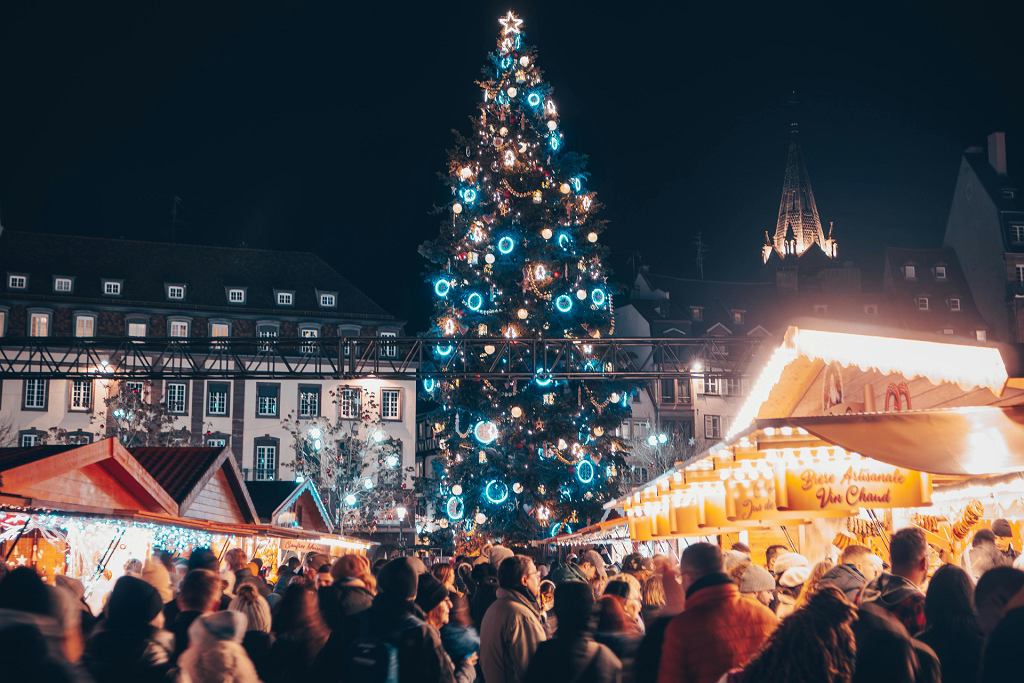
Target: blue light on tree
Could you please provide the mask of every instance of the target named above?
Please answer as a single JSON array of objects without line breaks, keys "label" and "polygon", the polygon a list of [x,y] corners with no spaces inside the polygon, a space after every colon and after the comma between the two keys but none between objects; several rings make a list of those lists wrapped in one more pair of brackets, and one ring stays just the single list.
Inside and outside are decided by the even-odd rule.
[{"label": "blue light on tree", "polygon": [[423,380],[423,389],[428,393],[433,393],[436,387],[436,380],[433,378],[427,378]]},{"label": "blue light on tree", "polygon": [[462,519],[465,514],[465,507],[464,502],[461,496],[450,496],[446,503],[446,511],[448,518],[452,521],[457,521]]},{"label": "blue light on tree", "polygon": [[561,294],[555,300],[555,305],[558,311],[563,313],[567,313],[572,310],[573,304],[572,298],[566,294]]},{"label": "blue light on tree", "polygon": [[563,231],[559,233],[557,240],[559,247],[565,250],[571,248],[572,244],[572,237],[567,231]]},{"label": "blue light on tree", "polygon": [[513,250],[515,246],[515,242],[512,237],[506,235],[500,238],[497,245],[499,252],[504,255],[510,254]]},{"label": "blue light on tree", "polygon": [[574,191],[578,193],[582,187],[582,176],[574,176],[568,181]]},{"label": "blue light on tree", "polygon": [[572,533],[572,527],[568,523],[558,522],[553,524],[550,530],[549,535],[552,537],[556,536],[564,529],[564,533]]},{"label": "blue light on tree", "polygon": [[499,64],[502,70],[506,70],[512,66],[513,60],[511,56],[505,56],[500,60]]},{"label": "blue light on tree", "polygon": [[530,106],[535,108],[541,105],[542,99],[541,95],[537,92],[531,92],[527,97],[527,101]]},{"label": "blue light on tree", "polygon": [[558,151],[562,144],[563,138],[561,133],[556,131],[552,133],[549,138],[549,146],[552,151]]},{"label": "blue light on tree", "polygon": [[446,357],[450,355],[454,352],[454,345],[449,343],[450,344],[444,344],[438,343],[435,347],[435,351],[438,355],[442,357]]},{"label": "blue light on tree", "polygon": [[547,371],[543,369],[538,369],[535,374],[535,383],[541,387],[548,387],[553,383],[553,379]]},{"label": "blue light on tree", "polygon": [[434,289],[436,295],[441,298],[446,298],[451,289],[451,283],[449,280],[441,278],[435,282]]},{"label": "blue light on tree", "polygon": [[477,292],[472,292],[467,297],[465,302],[467,307],[472,311],[476,312],[481,309],[484,301],[482,295]]},{"label": "blue light on tree", "polygon": [[476,201],[478,194],[476,188],[468,187],[461,190],[460,194],[462,198],[466,203],[471,204]]},{"label": "blue light on tree", "polygon": [[604,306],[607,300],[607,296],[605,290],[599,287],[593,289],[591,295],[591,299],[594,305],[600,308]]},{"label": "blue light on tree", "polygon": [[494,505],[499,505],[508,500],[510,493],[509,487],[504,482],[497,480],[489,480],[486,485],[484,493],[487,501]]},{"label": "blue light on tree", "polygon": [[595,469],[593,463],[588,459],[583,459],[578,462],[576,466],[576,476],[579,482],[583,484],[589,484],[594,480],[595,474]]},{"label": "blue light on tree", "polygon": [[474,427],[474,436],[481,444],[486,445],[493,443],[499,437],[499,431],[497,426],[494,422],[487,420],[480,420]]}]

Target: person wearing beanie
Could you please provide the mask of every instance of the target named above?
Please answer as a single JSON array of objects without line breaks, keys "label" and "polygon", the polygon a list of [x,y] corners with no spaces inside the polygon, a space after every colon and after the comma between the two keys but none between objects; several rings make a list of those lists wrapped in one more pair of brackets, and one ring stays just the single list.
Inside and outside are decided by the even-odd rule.
[{"label": "person wearing beanie", "polygon": [[259,683],[259,678],[252,662],[241,644],[246,630],[246,619],[243,614],[233,611],[220,611],[205,615],[194,621],[189,629],[189,645],[178,661],[183,680],[193,683]]},{"label": "person wearing beanie", "polygon": [[773,576],[765,569],[750,562],[739,572],[737,581],[741,596],[755,600],[766,606],[771,605],[775,598],[776,582]]},{"label": "person wearing beanie", "polygon": [[1011,564],[1017,559],[1018,554],[1013,545],[1013,530],[1011,525],[1008,520],[1001,518],[994,521],[991,528],[995,538],[995,542],[998,550],[1006,556]]},{"label": "person wearing beanie", "polygon": [[492,547],[488,556],[489,563],[497,570],[500,566],[501,562],[514,555],[513,551],[506,547],[500,545],[496,545]]},{"label": "person wearing beanie", "polygon": [[170,575],[166,567],[158,557],[152,556],[146,560],[141,573],[141,578],[146,581],[156,589],[163,603],[167,603],[173,599],[173,594]]},{"label": "person wearing beanie", "polygon": [[318,589],[318,595],[321,615],[332,631],[350,631],[353,617],[371,606],[376,588],[376,579],[371,575],[369,562],[365,557],[354,555],[345,555],[336,560],[331,569],[332,585]]},{"label": "person wearing beanie", "polygon": [[442,646],[438,632],[426,622],[426,615],[416,602],[419,576],[413,563],[406,558],[396,558],[384,564],[377,577],[377,593],[370,608],[356,614],[349,630],[333,632],[318,656],[314,668],[314,679],[322,681],[357,680],[368,679],[388,670],[390,662],[389,648],[397,649],[398,683],[410,683],[427,680],[454,683],[455,679],[450,661]]},{"label": "person wearing beanie", "polygon": [[[428,625],[439,633],[448,624],[452,605],[448,589],[430,573],[419,575],[417,592],[415,602],[426,616],[425,620]],[[474,652],[463,656],[454,661],[445,646],[442,638],[442,648],[445,654],[445,668],[450,669],[454,680],[459,683],[472,683],[476,677],[475,665],[479,656]]]},{"label": "person wearing beanie", "polygon": [[810,568],[805,566],[794,566],[785,570],[778,579],[779,592],[776,613],[780,619],[786,617],[795,610],[797,600],[805,583],[810,575]]},{"label": "person wearing beanie", "polygon": [[109,597],[104,617],[87,642],[82,660],[83,665],[97,683],[143,683],[163,681],[171,670],[173,644],[171,635],[153,623],[162,623],[162,601],[156,589],[140,578],[126,575],[118,579]]},{"label": "person wearing beanie", "polygon": [[257,586],[251,581],[247,581],[239,587],[228,609],[240,613],[246,617],[247,627],[242,641],[242,645],[261,678],[265,679],[269,666],[269,656],[273,643],[271,632],[272,620],[270,607],[267,601],[260,593]]},{"label": "person wearing beanie", "polygon": [[776,556],[773,565],[773,569],[772,573],[777,577],[781,577],[788,569],[798,566],[807,567],[811,567],[807,558],[801,554],[794,552],[787,552]]}]

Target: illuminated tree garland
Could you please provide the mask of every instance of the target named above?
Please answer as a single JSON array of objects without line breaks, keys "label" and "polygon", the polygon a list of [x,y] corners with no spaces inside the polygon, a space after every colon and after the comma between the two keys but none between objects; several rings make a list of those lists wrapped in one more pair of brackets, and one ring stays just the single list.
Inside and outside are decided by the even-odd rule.
[{"label": "illuminated tree garland", "polygon": [[[510,12],[500,19],[500,34],[480,82],[483,98],[471,137],[460,138],[449,154],[448,185],[452,196],[438,238],[421,246],[420,252],[432,263],[426,279],[436,298],[432,335],[448,337],[565,338],[582,340],[609,336],[614,330],[613,297],[604,263],[607,253],[599,238],[605,227],[596,194],[589,190],[584,157],[568,151],[551,90],[538,67],[535,50],[523,42],[522,20]],[[436,431],[443,456],[437,460],[438,477],[422,488],[435,509],[436,526],[464,541],[474,534],[517,540],[544,537],[553,528],[596,521],[603,503],[616,495],[624,444],[614,433],[630,411],[629,402],[619,398],[636,392],[632,385],[600,379],[568,382],[554,379],[537,358],[535,380],[514,382],[429,380],[424,392],[443,407]],[[505,361],[492,350],[472,359],[456,344],[438,343],[434,355],[438,364],[456,362],[468,368],[500,367]],[[605,367],[584,341],[566,362],[577,371],[600,373]],[[531,354],[530,346],[510,352]]]}]

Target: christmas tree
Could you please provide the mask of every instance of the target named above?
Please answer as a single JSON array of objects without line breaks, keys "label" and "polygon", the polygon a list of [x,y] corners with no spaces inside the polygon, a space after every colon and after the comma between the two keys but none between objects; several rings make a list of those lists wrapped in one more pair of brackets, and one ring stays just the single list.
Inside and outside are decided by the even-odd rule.
[{"label": "christmas tree", "polygon": [[[579,339],[568,365],[577,373],[595,372],[595,380],[563,380],[547,375],[539,364],[534,379],[517,381],[424,379],[424,390],[443,407],[434,427],[442,445],[438,478],[429,485],[438,527],[459,540],[477,537],[523,540],[575,529],[600,519],[603,504],[617,493],[624,445],[613,433],[627,415],[635,386],[596,377],[608,368],[597,359],[589,340],[614,334],[613,292],[608,285],[598,199],[589,189],[584,157],[568,152],[551,90],[537,64],[536,51],[524,43],[522,20],[510,12],[501,19],[497,47],[483,71],[482,101],[471,138],[460,137],[450,152],[447,179],[453,196],[445,211],[439,237],[420,248],[431,264],[427,278],[436,302],[432,335],[447,338]],[[483,345],[479,357],[458,359],[466,368],[495,366],[494,345]],[[442,341],[432,350],[439,363],[465,348]]]}]

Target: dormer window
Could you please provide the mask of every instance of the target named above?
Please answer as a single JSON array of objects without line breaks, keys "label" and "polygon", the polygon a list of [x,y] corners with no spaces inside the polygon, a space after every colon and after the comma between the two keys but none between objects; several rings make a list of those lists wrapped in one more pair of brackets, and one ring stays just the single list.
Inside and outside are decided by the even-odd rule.
[{"label": "dormer window", "polygon": [[957,312],[961,311],[961,302],[960,298],[954,297],[949,299],[948,303],[950,312]]},{"label": "dormer window", "polygon": [[275,296],[277,305],[284,306],[290,306],[294,305],[294,292],[290,291],[276,291]]},{"label": "dormer window", "polygon": [[27,275],[17,274],[8,274],[8,289],[17,289],[22,290],[27,289],[28,277]]},{"label": "dormer window", "polygon": [[905,264],[902,268],[902,270],[905,280],[911,281],[916,280],[916,267],[911,264]]},{"label": "dormer window", "polygon": [[946,266],[942,265],[938,265],[934,267],[934,276],[937,281],[944,281],[947,279],[947,275]]},{"label": "dormer window", "polygon": [[703,307],[699,306],[691,306],[690,309],[691,319],[694,321],[703,321]]},{"label": "dormer window", "polygon": [[928,297],[921,296],[916,298],[916,306],[919,311],[930,311],[930,306]]},{"label": "dormer window", "polygon": [[229,288],[227,291],[227,299],[229,303],[236,304],[244,304],[246,297],[246,290],[243,288]]},{"label": "dormer window", "polygon": [[167,298],[170,300],[175,300],[177,301],[184,300],[186,291],[185,285],[177,284],[171,284],[166,287]]},{"label": "dormer window", "polygon": [[732,315],[733,323],[739,325],[743,325],[745,322],[745,311],[741,310],[733,310]]},{"label": "dormer window", "polygon": [[61,277],[59,276],[54,278],[53,285],[53,289],[55,293],[71,293],[73,289],[73,280],[69,277]]},{"label": "dormer window", "polygon": [[1011,223],[1009,226],[1009,234],[1011,242],[1016,245],[1024,244],[1024,223]]},{"label": "dormer window", "polygon": [[337,299],[336,293],[323,292],[319,294],[319,302],[321,307],[326,308],[332,308],[336,307]]},{"label": "dormer window", "polygon": [[103,280],[102,285],[102,291],[105,296],[120,296],[122,293],[122,281],[118,280]]}]

